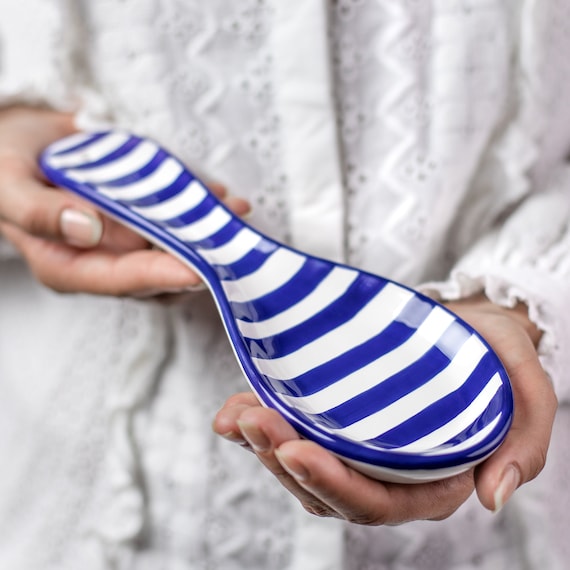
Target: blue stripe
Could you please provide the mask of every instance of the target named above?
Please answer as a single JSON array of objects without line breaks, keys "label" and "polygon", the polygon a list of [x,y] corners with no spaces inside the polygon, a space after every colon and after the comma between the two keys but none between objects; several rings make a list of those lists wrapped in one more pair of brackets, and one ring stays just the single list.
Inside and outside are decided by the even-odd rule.
[{"label": "blue stripe", "polygon": [[113,151],[101,158],[95,161],[86,163],[85,162],[80,165],[70,167],[70,169],[77,170],[84,170],[103,166],[116,160],[121,158],[129,153],[141,143],[141,139],[135,137],[131,137],[122,145]]},{"label": "blue stripe", "polygon": [[493,422],[503,409],[503,404],[505,396],[503,384],[498,389],[496,393],[483,412],[468,428],[442,444],[442,447],[449,447],[457,445],[474,436],[488,425]]},{"label": "blue stripe", "polygon": [[212,265],[220,279],[225,280],[236,280],[255,272],[259,269],[272,253],[279,249],[278,245],[267,240],[263,240],[264,244],[258,244],[255,248],[248,252],[238,261],[232,264],[223,266],[219,265]]},{"label": "blue stripe", "polygon": [[244,303],[236,302],[229,302],[232,312],[236,318],[249,322],[266,320],[282,312],[300,301],[310,294],[333,269],[332,265],[321,260],[308,258],[299,271],[285,284],[274,291],[258,299]]},{"label": "blue stripe", "polygon": [[473,372],[462,386],[457,390],[427,407],[419,413],[394,428],[379,436],[376,440],[384,447],[399,447],[412,443],[433,432],[452,420],[469,406],[497,371],[496,362],[491,353],[487,352]]},{"label": "blue stripe", "polygon": [[113,180],[106,181],[102,183],[98,183],[98,186],[111,187],[115,187],[119,188],[123,186],[127,186],[140,181],[147,177],[159,168],[158,167],[170,156],[163,150],[159,150],[150,161],[137,171],[123,177]]},{"label": "blue stripe", "polygon": [[210,213],[219,203],[213,196],[207,195],[202,202],[193,208],[179,215],[164,221],[159,221],[160,225],[166,227],[181,228],[195,223]]},{"label": "blue stripe", "polygon": [[289,354],[295,351],[347,322],[362,310],[365,310],[366,305],[384,288],[385,282],[371,281],[364,276],[359,276],[348,289],[345,293],[314,316],[298,325],[268,339],[244,339],[252,354],[259,358],[268,359],[278,358]]},{"label": "blue stripe", "polygon": [[368,341],[317,367],[291,380],[281,380],[265,376],[275,392],[293,396],[306,396],[317,392],[376,360],[379,354],[386,353],[394,349],[407,340],[416,330],[400,322],[394,322],[382,332]]},{"label": "blue stripe", "polygon": [[117,200],[122,204],[131,207],[141,207],[141,208],[153,206],[169,200],[187,188],[195,178],[185,170],[171,185],[146,196],[140,198],[129,200]]},{"label": "blue stripe", "polygon": [[[429,381],[437,374],[447,367],[464,343],[468,340],[471,335],[461,324],[456,321],[449,326],[440,339],[433,347],[409,366],[372,388],[318,416],[319,420],[333,428],[337,428],[354,423],[378,411],[378,402],[382,402],[384,407],[388,406]],[[446,348],[445,354],[436,346],[442,342]]]},{"label": "blue stripe", "polygon": [[209,249],[214,249],[227,243],[236,236],[236,235],[243,227],[243,223],[238,219],[232,218],[225,226],[215,233],[201,240],[195,241],[186,241],[184,242],[196,248]]},{"label": "blue stripe", "polygon": [[425,355],[403,370],[370,389],[324,413],[313,416],[315,420],[332,428],[345,427],[363,419],[368,416],[393,403],[415,389],[420,387],[431,379],[449,365],[450,360],[436,348],[432,348]]},{"label": "blue stripe", "polygon": [[107,137],[110,134],[105,132],[103,133],[97,133],[81,143],[67,149],[58,152],[53,154],[53,156],[61,157],[66,155],[71,154],[86,147],[103,138]]}]

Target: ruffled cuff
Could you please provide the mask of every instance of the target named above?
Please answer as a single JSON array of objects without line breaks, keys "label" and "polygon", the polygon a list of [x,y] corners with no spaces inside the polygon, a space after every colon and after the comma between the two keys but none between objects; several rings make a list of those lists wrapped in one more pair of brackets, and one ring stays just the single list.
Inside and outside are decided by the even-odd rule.
[{"label": "ruffled cuff", "polygon": [[538,349],[539,357],[544,368],[551,378],[560,401],[570,401],[570,382],[568,378],[570,367],[570,262],[570,176],[566,176],[569,183],[555,191],[531,197],[518,209],[504,225],[479,241],[457,264],[446,281],[423,284],[420,289],[429,295],[444,301],[464,298],[483,291],[492,302],[505,307],[514,307],[519,301],[528,305],[529,317],[543,333]]},{"label": "ruffled cuff", "polygon": [[22,104],[46,106],[63,111],[73,111],[76,107],[76,98],[74,94],[72,78],[73,56],[73,27],[70,14],[65,10],[66,3],[52,0],[0,0],[0,91],[0,106]]}]

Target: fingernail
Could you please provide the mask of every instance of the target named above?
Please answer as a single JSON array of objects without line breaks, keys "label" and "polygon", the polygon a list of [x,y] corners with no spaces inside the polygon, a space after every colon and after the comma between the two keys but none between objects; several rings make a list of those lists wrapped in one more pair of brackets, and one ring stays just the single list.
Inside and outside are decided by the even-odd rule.
[{"label": "fingernail", "polygon": [[94,216],[74,209],[64,209],[60,216],[60,227],[66,242],[71,245],[79,247],[91,247],[98,244],[102,236],[103,229],[101,221]]},{"label": "fingernail", "polygon": [[233,443],[235,443],[242,446],[247,445],[247,444],[246,440],[241,437],[234,432],[232,431],[233,432],[228,432],[224,434],[221,434],[221,437]]},{"label": "fingernail", "polygon": [[309,473],[307,469],[302,465],[298,463],[298,462],[277,449],[276,449],[274,453],[279,462],[286,471],[295,479],[300,482],[306,481],[309,477]]},{"label": "fingernail", "polygon": [[496,514],[503,508],[520,484],[521,478],[519,469],[513,465],[511,465],[506,468],[496,489],[494,495],[495,508],[493,512]]},{"label": "fingernail", "polygon": [[207,290],[207,286],[203,283],[199,283],[196,285],[187,286],[179,287],[165,287],[160,290],[161,293],[166,294],[179,294],[201,292]]},{"label": "fingernail", "polygon": [[182,289],[186,292],[199,292],[206,291],[207,289],[207,285],[203,282],[198,283],[198,284],[185,287]]},{"label": "fingernail", "polygon": [[247,441],[256,452],[261,453],[267,452],[271,448],[271,443],[268,437],[256,426],[238,421],[238,425],[243,435]]}]

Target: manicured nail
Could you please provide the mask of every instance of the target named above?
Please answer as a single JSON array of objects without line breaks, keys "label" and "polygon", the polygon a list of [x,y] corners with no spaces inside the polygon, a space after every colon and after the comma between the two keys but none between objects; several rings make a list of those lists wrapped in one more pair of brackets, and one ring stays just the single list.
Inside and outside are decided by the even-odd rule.
[{"label": "manicured nail", "polygon": [[185,287],[183,290],[186,292],[200,292],[208,290],[207,289],[207,285],[203,282],[198,283],[198,284]]},{"label": "manicured nail", "polygon": [[165,294],[177,294],[192,293],[201,292],[207,290],[207,286],[203,283],[198,283],[197,285],[178,287],[165,287],[160,289],[160,293]]},{"label": "manicured nail", "polygon": [[266,452],[271,448],[271,443],[268,437],[256,426],[238,421],[238,425],[244,437],[254,450],[255,452],[262,453]]},{"label": "manicured nail", "polygon": [[251,219],[253,214],[253,210],[250,208],[244,213],[240,216],[242,220],[247,221]]},{"label": "manicured nail", "polygon": [[66,242],[71,245],[78,247],[91,247],[97,245],[102,237],[103,229],[101,221],[96,217],[87,213],[72,209],[64,209],[60,216],[60,228]]},{"label": "manicured nail", "polygon": [[279,462],[284,469],[295,479],[300,482],[307,481],[309,477],[309,473],[307,469],[296,461],[282,452],[276,449],[274,453]]},{"label": "manicured nail", "polygon": [[247,444],[246,440],[235,433],[235,432],[231,431],[224,434],[221,434],[221,437],[233,443],[243,446],[247,445]]},{"label": "manicured nail", "polygon": [[508,501],[520,484],[521,476],[519,469],[513,465],[509,465],[505,470],[494,494],[494,499],[495,505],[494,514],[498,513]]}]

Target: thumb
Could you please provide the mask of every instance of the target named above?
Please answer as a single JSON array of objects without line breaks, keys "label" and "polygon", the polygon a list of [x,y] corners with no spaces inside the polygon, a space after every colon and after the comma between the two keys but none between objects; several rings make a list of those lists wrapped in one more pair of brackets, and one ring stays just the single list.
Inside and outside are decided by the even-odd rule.
[{"label": "thumb", "polygon": [[510,373],[513,388],[515,412],[512,426],[502,446],[476,470],[475,477],[476,488],[479,499],[484,506],[490,510],[497,512],[502,508],[519,486],[535,478],[541,471],[545,465],[557,403],[551,382],[539,363],[538,358],[534,357]]},{"label": "thumb", "polygon": [[98,244],[101,239],[103,231],[103,226],[100,216],[91,209],[67,193],[51,188],[32,178],[16,178],[10,179],[4,175],[1,183],[4,188],[0,195],[0,218],[30,235],[64,242],[77,247],[92,247]]}]

